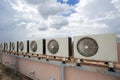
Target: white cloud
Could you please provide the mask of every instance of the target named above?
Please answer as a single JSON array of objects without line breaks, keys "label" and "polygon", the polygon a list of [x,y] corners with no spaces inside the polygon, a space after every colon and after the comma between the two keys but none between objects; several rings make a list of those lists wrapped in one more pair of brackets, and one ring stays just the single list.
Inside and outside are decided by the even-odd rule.
[{"label": "white cloud", "polygon": [[[53,15],[51,16],[55,15],[67,12],[71,9],[69,5],[65,4],[58,3],[55,1],[48,0],[50,1],[47,0],[47,3],[43,4],[39,4],[38,7],[38,9],[40,13],[44,18],[48,18],[48,16],[50,16]],[[48,6],[45,6],[46,5]]]},{"label": "white cloud", "polygon": [[[119,24],[120,18],[120,0],[80,0],[76,5],[72,6],[66,3],[69,0],[64,0],[64,3],[57,2],[57,0],[8,0],[9,2],[2,0],[0,4],[0,7],[4,9],[1,9],[0,19],[1,17],[2,21],[0,23],[0,32],[2,37],[2,34],[5,34],[3,40],[10,39],[32,39],[39,38],[61,36],[71,36],[83,34],[94,34],[98,33],[115,32],[119,35],[120,35],[120,27],[119,29],[120,22]],[[14,36],[10,37],[8,37],[12,35]],[[8,31],[9,29],[9,33]]]},{"label": "white cloud", "polygon": [[[116,7],[114,6],[117,5],[110,2],[112,1],[108,0],[102,0],[104,1],[96,0],[81,0],[79,1],[81,2],[76,5],[75,6],[74,11],[75,9],[76,13],[71,14],[69,18],[68,16],[69,24],[69,31],[71,27],[72,30],[74,26],[74,30],[72,31],[78,32],[80,34],[99,33],[114,32],[118,33],[119,35],[120,29],[119,31],[119,26],[117,25],[120,25],[119,20],[120,22],[120,13]],[[72,34],[76,34],[78,33],[74,33]]]},{"label": "white cloud", "polygon": [[[69,11],[69,9],[71,9],[69,5],[65,4],[61,4],[54,1],[56,0],[48,0],[50,1],[44,0],[41,4],[39,0],[39,4],[35,6],[28,5],[27,3],[22,0],[18,1],[16,0],[16,3],[14,3],[10,2],[12,6],[12,8],[19,12],[16,16],[16,20],[20,20],[21,18],[25,20],[27,25],[27,30],[29,26],[29,28],[32,28],[34,25],[34,28],[38,28],[42,30],[46,30],[48,28],[43,28],[43,26],[47,27],[51,27],[57,29],[58,29],[62,26],[63,26],[68,23],[66,18],[61,16],[61,17],[57,14],[60,13],[61,13],[65,11]],[[32,2],[37,4],[35,0],[35,2],[31,0],[27,2],[31,3]],[[48,17],[49,19],[44,19],[46,16],[46,18]],[[50,20],[53,22],[49,22]],[[54,22],[52,21],[56,21],[57,22]],[[57,21],[58,19],[60,21]],[[46,5],[48,6],[45,6]],[[63,22],[64,21],[66,22]]]},{"label": "white cloud", "polygon": [[72,8],[68,5],[66,4],[57,3],[57,0],[25,0],[29,3],[34,5],[32,6],[36,6],[41,16],[46,19],[47,18],[52,15],[55,15],[67,12]]},{"label": "white cloud", "polygon": [[120,11],[120,0],[112,0],[111,3],[113,3],[116,8]]},{"label": "white cloud", "polygon": [[48,19],[49,23],[49,25],[51,28],[60,29],[63,27],[67,26],[68,25],[68,21],[66,17],[60,16],[56,16],[58,15],[54,16],[50,16]]}]

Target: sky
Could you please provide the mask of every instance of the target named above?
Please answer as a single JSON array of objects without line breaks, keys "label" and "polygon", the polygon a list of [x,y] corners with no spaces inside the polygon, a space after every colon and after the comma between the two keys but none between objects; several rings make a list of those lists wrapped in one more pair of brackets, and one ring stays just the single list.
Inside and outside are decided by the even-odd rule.
[{"label": "sky", "polygon": [[120,38],[120,0],[1,0],[0,3],[0,41],[10,41],[23,40],[40,39],[52,37],[66,37],[70,36],[71,37],[79,35],[97,34],[106,33],[116,33],[118,38],[119,36]]}]

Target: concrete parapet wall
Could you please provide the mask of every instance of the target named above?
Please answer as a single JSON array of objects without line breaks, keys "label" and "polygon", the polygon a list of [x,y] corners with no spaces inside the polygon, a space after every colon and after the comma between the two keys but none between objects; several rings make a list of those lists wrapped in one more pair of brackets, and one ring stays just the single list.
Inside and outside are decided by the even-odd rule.
[{"label": "concrete parapet wall", "polygon": [[[61,70],[61,66],[59,65],[49,64],[44,62],[40,62],[32,60],[21,58],[16,58],[15,56],[11,56],[7,54],[1,54],[2,61],[2,65],[3,64],[7,66],[17,70],[23,74],[32,78],[35,80],[63,80],[62,72]],[[120,75],[118,76],[116,76],[108,74],[101,72],[103,73],[99,72],[95,72],[83,70],[81,69],[82,70],[72,67],[66,66],[64,69],[64,80],[120,80]],[[119,58],[117,59],[119,59],[118,63],[120,64],[120,42],[118,45],[118,54]],[[15,64],[15,63],[17,63],[16,67]]]}]

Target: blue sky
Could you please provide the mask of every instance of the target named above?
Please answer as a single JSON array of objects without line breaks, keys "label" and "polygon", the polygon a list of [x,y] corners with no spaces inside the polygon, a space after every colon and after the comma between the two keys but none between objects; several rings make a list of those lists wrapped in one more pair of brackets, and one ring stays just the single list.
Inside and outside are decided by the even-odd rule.
[{"label": "blue sky", "polygon": [[105,33],[109,33],[113,32],[117,33],[117,37],[120,37],[120,0],[1,0],[0,5],[0,41],[7,41],[20,40],[37,39],[53,37],[73,36],[80,35],[94,34]]},{"label": "blue sky", "polygon": [[68,5],[72,5],[73,6],[77,4],[80,0],[57,0],[57,2],[63,3],[67,3]]}]

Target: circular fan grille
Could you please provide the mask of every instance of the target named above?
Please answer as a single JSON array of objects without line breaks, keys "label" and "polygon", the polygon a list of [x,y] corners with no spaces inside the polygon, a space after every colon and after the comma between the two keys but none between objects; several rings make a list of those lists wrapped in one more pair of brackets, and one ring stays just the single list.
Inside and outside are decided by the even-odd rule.
[{"label": "circular fan grille", "polygon": [[14,50],[15,48],[15,46],[14,41],[11,45],[11,49]]},{"label": "circular fan grille", "polygon": [[9,44],[5,43],[5,49],[8,49],[8,45]]},{"label": "circular fan grille", "polygon": [[31,52],[36,52],[37,50],[37,43],[34,41],[32,41],[30,47],[30,49],[33,51]]},{"label": "circular fan grille", "polygon": [[22,42],[20,42],[19,47],[20,51],[23,51],[24,47],[24,43]]},{"label": "circular fan grille", "polygon": [[85,37],[83,38],[78,41],[77,48],[78,52],[82,55],[86,57],[90,57],[95,55],[96,54],[98,50],[98,46],[97,42],[93,39],[88,37]]},{"label": "circular fan grille", "polygon": [[59,49],[59,45],[57,41],[55,40],[51,40],[50,42],[49,40],[48,47],[47,45],[49,52],[51,52],[52,54],[56,54],[57,53]]},{"label": "circular fan grille", "polygon": [[3,46],[1,42],[0,47],[0,49],[3,49]]}]

